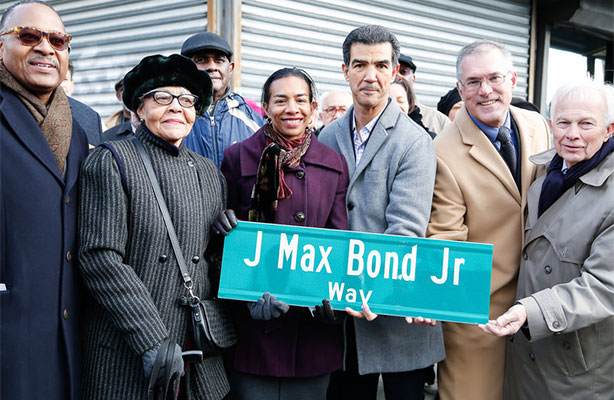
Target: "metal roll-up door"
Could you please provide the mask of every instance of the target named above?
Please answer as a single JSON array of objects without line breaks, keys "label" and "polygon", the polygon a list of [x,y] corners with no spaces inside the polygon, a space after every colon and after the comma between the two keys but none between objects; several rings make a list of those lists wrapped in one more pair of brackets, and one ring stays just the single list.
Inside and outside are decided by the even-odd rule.
[{"label": "metal roll-up door", "polygon": [[[46,2],[57,10],[65,25],[66,30],[72,37],[70,59],[75,66],[74,80],[76,84],[73,96],[92,107],[105,118],[122,107],[115,97],[114,83],[119,79],[145,56],[155,54],[167,55],[179,52],[183,41],[192,34],[206,30],[207,0],[160,0],[138,1],[110,0],[58,0]],[[0,2],[0,9],[4,9],[15,2]]]},{"label": "metal roll-up door", "polygon": [[283,66],[297,66],[305,69],[312,75],[321,93],[335,89],[349,89],[341,71],[342,57],[341,46],[346,35],[354,28],[368,24],[380,24],[391,30],[401,43],[402,52],[412,56],[417,66],[415,90],[422,103],[433,106],[455,83],[455,65],[457,52],[466,44],[478,39],[489,39],[503,42],[511,51],[519,79],[515,95],[523,96],[527,95],[530,36],[530,0],[512,0],[504,1],[476,0],[471,1],[451,0],[402,1],[396,0],[327,1],[319,0],[281,1],[277,0],[242,0],[242,93],[248,98],[259,99],[262,85],[270,73]]}]

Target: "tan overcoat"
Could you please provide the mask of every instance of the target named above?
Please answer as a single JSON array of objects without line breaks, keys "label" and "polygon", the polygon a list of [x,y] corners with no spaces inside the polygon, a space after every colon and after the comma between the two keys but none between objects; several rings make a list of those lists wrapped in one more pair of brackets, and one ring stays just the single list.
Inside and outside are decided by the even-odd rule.
[{"label": "tan overcoat", "polygon": [[[528,188],[535,177],[536,166],[527,160],[529,156],[546,150],[549,146],[549,133],[546,121],[537,113],[510,106],[512,118],[518,128],[521,168],[521,186],[519,190],[507,166],[493,144],[471,119],[463,106],[453,123],[434,139],[438,163],[431,218],[426,237],[441,239],[487,243],[494,244],[491,290],[490,319],[497,318],[514,303],[523,237],[524,210]],[[446,358],[439,366],[439,391],[442,400],[489,400],[502,398],[505,356],[505,339],[484,334],[478,327],[466,324],[444,323],[444,337]]]}]

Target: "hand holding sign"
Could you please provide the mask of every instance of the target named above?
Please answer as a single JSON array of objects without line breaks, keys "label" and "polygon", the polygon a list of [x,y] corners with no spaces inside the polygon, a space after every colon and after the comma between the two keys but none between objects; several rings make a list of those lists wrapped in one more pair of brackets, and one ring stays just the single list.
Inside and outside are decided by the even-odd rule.
[{"label": "hand holding sign", "polygon": [[527,316],[525,307],[521,304],[516,304],[510,308],[507,312],[500,316],[495,320],[491,320],[486,324],[480,324],[479,327],[483,332],[501,337],[515,334],[522,326],[526,322]]},{"label": "hand holding sign", "polygon": [[285,302],[278,300],[267,291],[257,302],[248,302],[247,306],[250,311],[251,317],[256,320],[269,320],[280,317],[282,315],[288,312],[289,306]]},{"label": "hand holding sign", "polygon": [[221,211],[216,220],[213,224],[212,228],[215,233],[225,236],[233,229],[237,226],[238,220],[233,209],[229,209]]}]

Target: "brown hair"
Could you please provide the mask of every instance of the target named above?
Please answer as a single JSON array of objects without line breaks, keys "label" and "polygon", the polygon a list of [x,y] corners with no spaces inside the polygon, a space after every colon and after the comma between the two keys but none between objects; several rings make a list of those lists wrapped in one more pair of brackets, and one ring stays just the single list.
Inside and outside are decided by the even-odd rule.
[{"label": "brown hair", "polygon": [[415,95],[411,86],[407,80],[403,77],[397,75],[392,84],[397,84],[403,87],[405,90],[407,94],[408,103],[409,105],[409,109],[408,114],[412,113],[414,109],[416,104],[416,100]]}]

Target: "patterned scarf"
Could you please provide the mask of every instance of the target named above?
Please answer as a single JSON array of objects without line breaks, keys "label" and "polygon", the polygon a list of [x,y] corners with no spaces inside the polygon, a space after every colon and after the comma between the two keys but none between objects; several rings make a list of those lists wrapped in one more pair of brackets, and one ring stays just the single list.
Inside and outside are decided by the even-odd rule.
[{"label": "patterned scarf", "polygon": [[301,157],[305,154],[309,147],[311,142],[312,131],[307,129],[304,136],[295,140],[289,140],[273,129],[272,125],[269,123],[264,126],[263,132],[266,137],[266,146],[261,156],[254,186],[252,192],[250,210],[248,220],[256,222],[274,222],[277,208],[278,200],[288,198],[293,194],[285,182],[283,168],[295,168],[299,165]]},{"label": "patterned scarf", "polygon": [[61,175],[63,175],[70,144],[72,132],[72,115],[69,103],[67,97],[62,89],[55,89],[50,98],[47,106],[41,102],[41,100],[29,91],[19,82],[15,78],[6,68],[4,64],[0,62],[0,82],[7,87],[13,90],[32,115],[38,124],[50,147],[59,169]]},{"label": "patterned scarf", "polygon": [[569,168],[565,174],[562,172],[563,159],[556,153],[547,169],[547,175],[543,182],[538,205],[538,217],[542,215],[566,190],[574,186],[578,179],[599,165],[608,155],[614,151],[614,138],[610,137],[594,155],[590,159],[580,162]]}]

